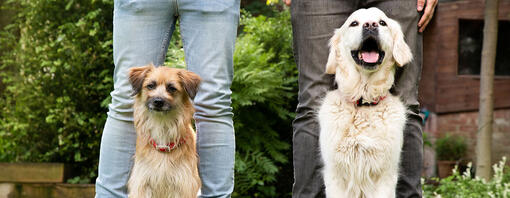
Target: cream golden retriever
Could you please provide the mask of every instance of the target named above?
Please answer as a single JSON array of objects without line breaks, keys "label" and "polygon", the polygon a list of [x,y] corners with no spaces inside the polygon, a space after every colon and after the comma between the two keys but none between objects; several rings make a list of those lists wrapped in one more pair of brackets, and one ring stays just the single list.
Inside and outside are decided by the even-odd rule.
[{"label": "cream golden retriever", "polygon": [[149,64],[148,66],[132,68],[129,74],[129,80],[134,90],[135,101],[134,106],[134,121],[137,134],[136,149],[133,168],[128,183],[129,198],[196,198],[201,184],[198,172],[198,157],[196,151],[196,134],[192,127],[192,117],[194,110],[191,100],[196,94],[201,78],[195,73],[181,69],[170,68],[165,66],[155,67]]},{"label": "cream golden retriever", "polygon": [[335,30],[334,35],[330,41],[330,52],[326,67],[326,73],[336,74],[335,79],[339,89],[328,92],[320,108],[318,115],[321,129],[320,134],[320,143],[321,155],[324,162],[323,176],[325,183],[327,197],[352,198],[364,197],[368,198],[395,197],[395,192],[398,176],[399,161],[403,140],[403,131],[406,120],[406,108],[397,96],[391,95],[389,91],[393,84],[396,66],[400,67],[412,61],[412,53],[405,41],[400,25],[395,21],[389,18],[380,10],[376,8],[356,10],[340,28]]}]

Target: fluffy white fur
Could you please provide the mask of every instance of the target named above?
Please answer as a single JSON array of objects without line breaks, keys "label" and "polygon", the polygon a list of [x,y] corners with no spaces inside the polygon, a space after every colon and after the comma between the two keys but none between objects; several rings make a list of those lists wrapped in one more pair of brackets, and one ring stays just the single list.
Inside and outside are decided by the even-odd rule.
[{"label": "fluffy white fur", "polygon": [[[394,81],[395,66],[402,66],[412,60],[412,54],[404,39],[400,26],[397,22],[389,18],[380,10],[375,8],[357,10],[348,18],[343,26],[336,30],[330,42],[330,53],[326,68],[327,73],[336,74],[335,78],[339,89],[331,91],[327,94],[319,111],[318,117],[321,129],[320,134],[320,147],[324,165],[323,175],[326,187],[326,196],[330,198],[337,197],[341,198],[374,197],[395,197],[395,190],[397,182],[399,161],[403,138],[403,132],[406,120],[406,108],[397,96],[392,96],[389,91]],[[356,64],[351,55],[351,50],[358,49],[362,41],[362,25],[366,22],[378,22],[383,19],[388,26],[378,26],[378,38],[381,49],[386,53],[382,62],[376,69],[368,70]],[[369,102],[376,102],[381,97],[387,97],[374,106],[356,106],[355,102],[361,98]],[[348,26],[354,21],[358,21],[360,25],[354,27]]]}]

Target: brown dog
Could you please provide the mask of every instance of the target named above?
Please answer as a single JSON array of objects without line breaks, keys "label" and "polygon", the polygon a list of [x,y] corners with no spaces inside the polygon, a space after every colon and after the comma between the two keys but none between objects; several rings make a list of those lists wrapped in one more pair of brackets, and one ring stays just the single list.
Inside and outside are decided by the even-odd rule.
[{"label": "brown dog", "polygon": [[194,110],[191,99],[195,97],[201,78],[196,74],[187,70],[164,67],[155,67],[151,64],[147,66],[132,68],[129,72],[129,80],[134,90],[135,101],[134,106],[134,119],[137,135],[136,150],[133,167],[128,184],[129,197],[136,198],[157,198],[161,197],[184,198],[195,198],[201,185],[197,167],[198,161],[196,150],[196,134],[192,128],[191,121]]}]

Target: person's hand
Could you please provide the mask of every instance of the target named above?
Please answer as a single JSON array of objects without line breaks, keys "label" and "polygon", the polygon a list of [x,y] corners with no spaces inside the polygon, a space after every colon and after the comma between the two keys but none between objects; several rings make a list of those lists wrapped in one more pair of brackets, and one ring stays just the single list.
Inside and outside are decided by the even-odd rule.
[{"label": "person's hand", "polygon": [[284,3],[288,6],[292,5],[291,4],[291,0],[283,0]]},{"label": "person's hand", "polygon": [[[423,32],[430,21],[432,19],[434,12],[436,6],[438,1],[436,0],[417,0],[417,10],[420,12],[425,8],[424,12],[418,23],[419,31],[419,32]],[[291,1],[289,0],[288,0],[289,2]],[[426,6],[425,4],[426,1]]]}]

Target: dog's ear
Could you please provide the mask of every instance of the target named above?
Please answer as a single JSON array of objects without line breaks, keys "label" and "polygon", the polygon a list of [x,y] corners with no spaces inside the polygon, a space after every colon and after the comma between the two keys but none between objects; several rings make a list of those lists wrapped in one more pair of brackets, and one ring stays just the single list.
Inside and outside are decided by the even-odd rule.
[{"label": "dog's ear", "polygon": [[178,75],[181,80],[182,85],[189,97],[193,100],[198,90],[201,80],[200,76],[190,71],[184,70],[183,70],[179,72]]},{"label": "dog's ear", "polygon": [[139,67],[134,67],[130,69],[129,70],[129,81],[132,86],[133,91],[132,96],[134,96],[138,94],[142,89],[144,80],[146,77],[147,73],[153,69],[154,67],[153,63],[149,64],[150,65]]},{"label": "dog's ear", "polygon": [[339,64],[338,59],[340,58],[338,52],[338,45],[340,41],[340,29],[337,29],[332,37],[329,42],[330,50],[329,56],[327,61],[325,73],[330,74],[335,74],[336,72],[336,68],[338,65]]},{"label": "dog's ear", "polygon": [[401,27],[398,22],[390,19],[390,22],[393,39],[393,56],[398,66],[403,66],[408,63],[412,61],[413,57],[412,53],[409,47],[406,43],[404,39],[404,36],[402,32]]}]

